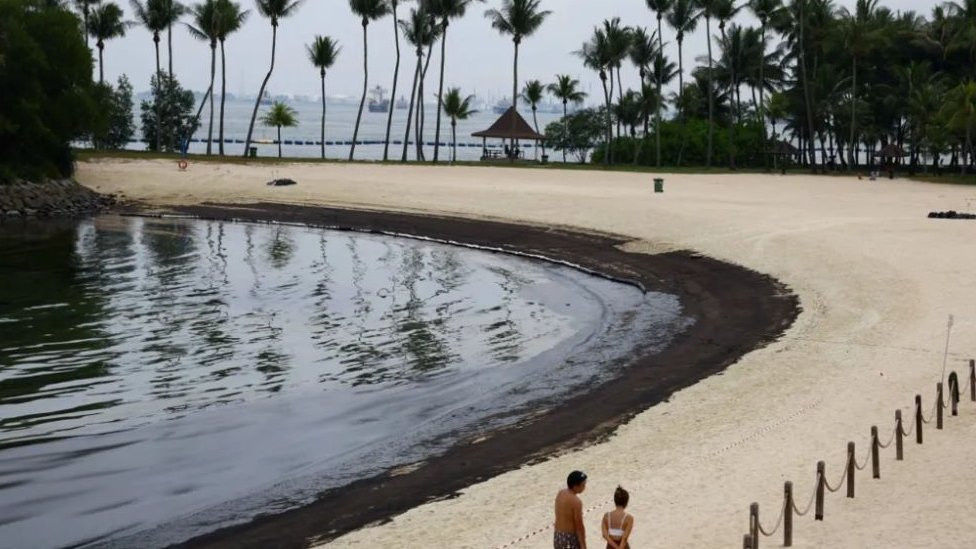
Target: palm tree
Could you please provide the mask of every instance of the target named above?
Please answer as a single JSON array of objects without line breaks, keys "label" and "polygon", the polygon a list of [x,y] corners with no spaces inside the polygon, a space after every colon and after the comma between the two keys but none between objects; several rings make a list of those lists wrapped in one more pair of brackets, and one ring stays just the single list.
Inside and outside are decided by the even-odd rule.
[{"label": "palm tree", "polygon": [[[740,61],[739,56],[741,49],[743,33],[740,26],[734,34],[734,39],[730,40],[726,31],[726,25],[731,21],[741,8],[735,5],[736,0],[711,0],[710,5],[711,13],[719,22],[719,28],[722,40],[726,43],[728,52],[728,66],[730,70],[730,112],[736,112],[731,108],[738,86],[736,68]],[[714,72],[710,53],[709,62],[710,93],[709,128],[709,135],[707,155],[707,165],[711,168],[711,159],[713,152],[714,112]],[[730,117],[729,126],[729,169],[735,169],[734,127],[738,121]],[[709,52],[711,52],[711,39],[708,38]]]},{"label": "palm tree", "polygon": [[531,36],[539,29],[544,21],[552,13],[547,10],[540,10],[541,0],[503,0],[501,10],[491,9],[485,12],[485,16],[491,20],[491,26],[504,35],[511,35],[514,45],[513,83],[512,106],[517,108],[518,94],[518,56],[519,46],[524,38]]},{"label": "palm tree", "polygon": [[630,49],[628,53],[631,61],[638,70],[640,81],[644,83],[650,67],[657,55],[657,38],[654,32],[648,33],[646,29],[642,28],[637,28],[632,31]]},{"label": "palm tree", "polygon": [[123,20],[123,12],[117,4],[111,2],[96,7],[89,17],[88,34],[96,40],[96,45],[99,51],[99,83],[104,83],[104,72],[103,53],[106,40],[124,37],[126,29],[133,24]]},{"label": "palm tree", "polygon": [[396,96],[401,56],[399,34],[399,21],[397,11],[399,0],[389,0],[391,12],[393,16],[393,21],[395,44],[395,63],[392,88],[391,93],[391,105],[388,111],[388,117],[384,145],[383,161],[388,161],[388,154],[392,124],[392,120],[395,109]]},{"label": "palm tree", "polygon": [[457,141],[456,132],[457,120],[465,120],[471,115],[479,111],[470,109],[470,105],[474,98],[473,94],[463,98],[459,88],[455,87],[449,89],[441,104],[445,114],[451,119],[453,150],[452,162],[456,162]]},{"label": "palm tree", "polygon": [[[612,103],[613,97],[614,81],[613,76],[616,71],[617,81],[618,101],[623,100],[623,87],[620,72],[623,61],[628,57],[632,41],[632,28],[621,26],[621,21],[618,16],[603,22],[604,33],[606,37],[610,62],[609,66],[610,76],[610,97]],[[618,118],[617,130],[620,134],[620,122]]]},{"label": "palm tree", "polygon": [[325,78],[327,69],[331,68],[335,62],[341,49],[336,41],[330,37],[326,36],[316,36],[312,44],[307,47],[307,53],[312,64],[320,70],[322,105],[321,130],[321,158],[325,160],[325,136],[326,114],[326,97]]},{"label": "palm tree", "polygon": [[363,60],[364,80],[363,89],[355,126],[349,157],[350,161],[354,159],[362,113],[368,91],[368,44],[367,31],[370,21],[375,21],[389,14],[389,6],[386,0],[349,0],[350,7],[354,14],[360,17],[363,30]]},{"label": "palm tree", "polygon": [[275,101],[267,113],[262,118],[262,122],[265,126],[277,128],[278,157],[282,159],[282,150],[281,127],[293,127],[298,125],[297,116],[297,112],[289,106],[279,101]]},{"label": "palm tree", "polygon": [[976,82],[970,80],[950,90],[946,96],[946,100],[941,113],[946,121],[949,128],[955,131],[962,131],[965,136],[965,143],[963,151],[962,173],[966,174],[972,163],[972,135],[973,129],[976,124]]},{"label": "palm tree", "polygon": [[75,4],[81,13],[83,22],[84,32],[86,47],[89,47],[89,41],[90,27],[89,23],[91,10],[93,6],[100,4],[102,0],[74,0]]},{"label": "palm tree", "polygon": [[[843,43],[846,51],[850,54],[852,60],[851,75],[851,107],[850,144],[854,144],[856,140],[857,120],[856,116],[858,72],[858,59],[870,56],[870,49],[877,36],[876,30],[872,28],[872,19],[877,6],[877,0],[858,0],[853,14],[845,8],[841,10]],[[852,145],[849,151],[849,161],[852,168],[857,165],[856,150]]]},{"label": "palm tree", "polygon": [[246,156],[250,146],[253,133],[253,129],[257,114],[265,89],[274,69],[277,31],[279,20],[295,13],[302,0],[256,0],[259,13],[270,20],[272,28],[272,37],[271,60],[270,66],[257,95],[245,142],[244,155]]},{"label": "palm tree", "polygon": [[[667,20],[670,26],[675,30],[678,47],[678,76],[679,80],[678,103],[683,104],[684,85],[683,56],[683,42],[685,34],[693,32],[697,27],[700,14],[694,0],[675,0],[670,11],[667,15]],[[679,109],[682,125],[683,132],[687,121]],[[681,147],[677,161],[680,166],[683,148]]]},{"label": "palm tree", "polygon": [[[555,83],[549,84],[547,88],[549,93],[561,101],[563,106],[563,118],[565,119],[568,115],[568,104],[571,102],[576,105],[583,103],[587,95],[585,92],[579,91],[580,82],[569,75],[557,75]],[[566,152],[564,148],[563,153],[563,162],[566,163]]]},{"label": "palm tree", "polygon": [[[673,0],[645,0],[649,9],[655,12],[657,23],[658,52],[659,56],[663,56],[663,39],[662,20],[666,14],[670,13]],[[661,166],[661,150],[660,137],[661,115],[661,105],[662,101],[658,101],[655,117],[656,123],[655,139],[656,141],[656,164],[659,169]],[[660,77],[661,73],[658,71],[656,81],[658,98],[663,97],[662,90],[662,82]]]},{"label": "palm tree", "polygon": [[206,155],[210,155],[212,151],[213,125],[215,112],[214,107],[214,87],[216,63],[216,50],[221,23],[220,14],[220,0],[206,0],[203,4],[194,5],[191,10],[195,25],[186,24],[191,34],[198,39],[209,42],[211,53],[210,85],[208,90],[210,111],[207,147]]},{"label": "palm tree", "polygon": [[596,27],[590,40],[583,44],[582,48],[575,52],[583,61],[585,66],[598,72],[603,87],[606,111],[606,128],[607,132],[606,153],[604,157],[604,164],[612,163],[612,137],[611,103],[612,99],[607,84],[607,69],[612,68],[613,60],[612,48],[603,29]]},{"label": "palm tree", "polygon": [[[474,0],[429,0],[432,5],[430,9],[432,15],[441,19],[441,44],[440,75],[438,93],[438,104],[443,104],[443,91],[446,51],[447,30],[451,20],[460,18],[464,16],[467,8]],[[439,156],[441,117],[441,110],[438,109],[436,122],[434,154],[433,161],[437,163]],[[476,0],[482,2],[485,0]]]},{"label": "palm tree", "polygon": [[[538,103],[542,101],[545,91],[545,86],[538,80],[531,80],[526,82],[521,95],[522,99],[531,106],[535,130],[537,134],[539,130],[537,118],[537,109]],[[537,154],[538,148],[534,148],[537,160]],[[545,151],[543,147],[543,154],[545,157]]]},{"label": "palm tree", "polygon": [[219,0],[219,13],[218,40],[220,45],[221,59],[221,99],[219,119],[219,128],[218,145],[219,155],[224,156],[224,131],[226,88],[226,67],[225,42],[229,35],[239,30],[250,14],[250,10],[241,11],[241,6],[229,0]]},{"label": "palm tree", "polygon": [[766,150],[766,126],[764,88],[766,57],[766,35],[770,20],[782,16],[782,5],[781,0],[750,0],[749,7],[752,12],[760,21],[761,37],[761,48],[759,54],[760,61],[759,66],[759,102],[757,112],[761,127],[762,147]]},{"label": "palm tree", "polygon": [[189,13],[188,7],[174,0],[162,0],[160,7],[160,15],[166,22],[167,37],[168,57],[168,71],[171,76],[174,74],[173,66],[172,29],[173,25],[177,24],[182,16]]},{"label": "palm tree", "polygon": [[409,18],[398,22],[406,40],[414,46],[417,59],[407,116],[407,120],[401,161],[406,162],[414,107],[417,96],[419,80],[423,69],[424,48],[432,46],[438,35],[438,27],[434,25],[432,20],[426,12],[422,2],[419,9],[412,9]]},{"label": "palm tree", "polygon": [[[161,76],[161,69],[159,45],[160,41],[160,33],[167,29],[168,21],[164,16],[165,3],[169,0],[146,0],[145,4],[138,0],[129,0],[137,20],[152,34],[155,50],[156,74],[158,80]],[[158,101],[154,101],[155,116],[157,121],[161,121]],[[161,150],[161,132],[156,131],[156,150]]]}]

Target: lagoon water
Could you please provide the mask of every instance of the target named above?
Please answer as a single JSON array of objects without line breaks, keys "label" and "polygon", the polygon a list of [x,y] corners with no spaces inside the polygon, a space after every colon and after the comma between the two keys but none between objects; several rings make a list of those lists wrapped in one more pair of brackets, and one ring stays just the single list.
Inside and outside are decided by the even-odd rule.
[{"label": "lagoon water", "polygon": [[551,264],[417,240],[288,226],[105,216],[84,221],[0,223],[0,546],[38,548],[72,546],[159,547],[266,513],[306,504],[320,491],[420,460],[458,443],[552,405],[569,392],[615,375],[634,352],[661,347],[687,323],[674,296],[648,293]]},{"label": "lagoon water", "polygon": [[[282,128],[282,141],[319,142],[321,134],[321,104],[313,101],[288,100],[287,104],[297,111],[298,127]],[[225,148],[226,155],[243,156],[245,140],[254,102],[228,98],[225,107],[225,139],[239,140],[241,143],[226,143]],[[486,129],[500,116],[488,108],[473,114],[469,119],[457,121],[458,160],[475,161],[481,157],[482,139],[470,137],[473,132]],[[351,142],[358,108],[358,101],[355,105],[347,103],[331,103],[327,105],[326,130],[326,142]],[[381,142],[385,139],[388,113],[371,113],[364,107],[358,141]],[[259,119],[270,106],[261,105],[255,125],[253,138],[260,157],[277,156],[276,129],[262,126]],[[400,160],[403,149],[402,142],[405,135],[407,111],[394,109],[389,156],[390,160]],[[424,141],[431,144],[425,147],[426,160],[432,160],[436,120],[436,98],[427,101],[425,108]],[[201,125],[193,137],[197,142],[191,143],[190,153],[205,153],[209,124],[209,101],[201,115]],[[282,153],[287,157],[320,158],[321,146],[285,144]],[[384,148],[382,144],[357,145],[356,160],[382,160]],[[450,160],[450,150],[451,134],[450,120],[442,115],[440,157],[442,161]],[[348,159],[350,146],[341,144],[327,146],[326,155],[332,159]],[[546,125],[561,118],[561,113],[537,112],[540,133],[544,133]],[[219,96],[215,104],[214,138],[213,151],[216,155],[219,123]],[[520,113],[530,125],[534,125],[531,109],[520,106]],[[542,152],[533,150],[531,143],[523,143],[528,159]],[[145,150],[145,143],[132,143],[130,149]],[[415,160],[415,147],[411,145],[408,149],[409,160]],[[500,140],[488,140],[489,146],[501,147]],[[561,153],[550,153],[553,161],[561,160]],[[137,130],[135,138],[142,139],[141,130]],[[411,129],[410,141],[414,140],[414,130]],[[136,106],[136,123],[140,117]],[[400,141],[401,145],[393,145],[392,141]]]}]

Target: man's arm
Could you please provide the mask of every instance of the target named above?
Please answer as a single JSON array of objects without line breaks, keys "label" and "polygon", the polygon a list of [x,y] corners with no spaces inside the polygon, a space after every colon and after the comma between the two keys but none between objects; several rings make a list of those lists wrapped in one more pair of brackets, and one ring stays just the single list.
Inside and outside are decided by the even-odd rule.
[{"label": "man's arm", "polygon": [[582,500],[576,499],[573,504],[573,509],[576,534],[580,544],[581,549],[587,549],[585,530],[585,527],[583,522],[582,505]]}]

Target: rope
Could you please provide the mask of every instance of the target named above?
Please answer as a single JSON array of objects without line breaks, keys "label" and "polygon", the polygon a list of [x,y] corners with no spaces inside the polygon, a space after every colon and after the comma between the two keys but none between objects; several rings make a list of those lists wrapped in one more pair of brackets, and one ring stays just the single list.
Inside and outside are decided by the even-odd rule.
[{"label": "rope", "polygon": [[839,491],[844,485],[846,481],[848,471],[850,464],[849,460],[840,479],[840,480],[836,488],[832,488],[826,478],[824,480],[824,485],[831,493],[835,493]]},{"label": "rope", "polygon": [[[793,508],[797,515],[801,517],[807,514],[811,510],[817,491],[817,484],[815,484],[814,489],[811,495],[808,503],[804,511],[801,512],[797,506],[795,500],[792,502]],[[821,478],[819,474],[817,476],[817,483],[819,483]]]},{"label": "rope", "polygon": [[913,420],[908,422],[910,426],[910,428],[906,431],[903,426],[905,421],[901,422],[903,423],[902,428],[902,432],[903,436],[908,437],[910,437],[913,433],[915,425],[914,418]]},{"label": "rope", "polygon": [[775,527],[771,531],[767,531],[763,527],[760,520],[757,519],[756,523],[760,533],[767,537],[773,536],[778,530],[782,524],[785,513],[786,505],[785,500],[784,503],[781,507],[781,511]]},{"label": "rope", "polygon": [[869,446],[864,458],[863,465],[858,465],[856,461],[855,459],[855,468],[858,470],[863,470],[867,467],[871,454],[871,450]]},{"label": "rope", "polygon": [[886,444],[882,444],[879,439],[878,445],[880,449],[885,449],[889,448],[894,441],[896,435],[898,430],[898,426],[896,425],[892,432],[891,436]]}]

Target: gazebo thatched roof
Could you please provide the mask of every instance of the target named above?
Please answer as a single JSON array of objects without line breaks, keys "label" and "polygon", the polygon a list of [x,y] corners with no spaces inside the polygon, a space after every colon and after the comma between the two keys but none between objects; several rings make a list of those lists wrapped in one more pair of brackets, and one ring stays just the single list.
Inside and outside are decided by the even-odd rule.
[{"label": "gazebo thatched roof", "polygon": [[498,120],[485,130],[473,133],[472,136],[476,137],[510,139],[522,139],[542,141],[546,138],[534,130],[517,111],[515,107],[510,107]]},{"label": "gazebo thatched roof", "polygon": [[791,144],[785,141],[777,140],[773,142],[767,152],[775,155],[792,156],[798,154],[799,150]]},{"label": "gazebo thatched roof", "polygon": [[895,144],[889,144],[884,146],[881,150],[875,153],[875,156],[883,158],[896,158],[908,156],[908,154],[900,147]]}]

